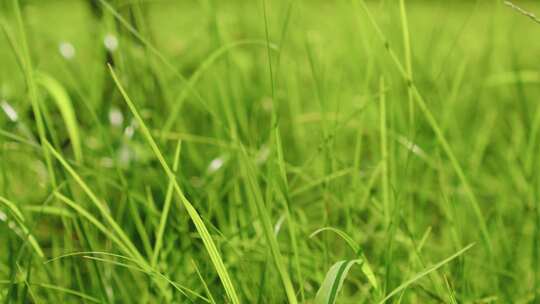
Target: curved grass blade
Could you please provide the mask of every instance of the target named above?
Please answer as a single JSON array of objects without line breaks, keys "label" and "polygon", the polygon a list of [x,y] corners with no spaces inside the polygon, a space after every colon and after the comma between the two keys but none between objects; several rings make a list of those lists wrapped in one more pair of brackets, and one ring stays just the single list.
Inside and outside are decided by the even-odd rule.
[{"label": "curved grass blade", "polygon": [[[123,230],[113,218],[110,213],[106,204],[98,199],[94,192],[90,188],[69,164],[60,153],[55,150],[50,143],[46,142],[45,143],[53,155],[63,166],[87,195],[106,221],[110,226],[107,230],[113,231],[125,246],[129,249],[128,252],[135,256],[141,265],[145,265],[149,269],[149,265],[136,248]],[[76,204],[72,204],[71,207],[75,208],[80,213],[85,210]],[[58,193],[54,194],[60,198],[68,198]],[[63,201],[67,203],[67,199]]]},{"label": "curved grass blade", "polygon": [[33,249],[35,250],[39,257],[43,258],[44,254],[39,244],[35,238],[30,232],[30,231],[25,224],[25,220],[22,213],[16,205],[12,202],[5,198],[0,196],[0,204],[2,204],[8,208],[10,212],[14,215],[14,218],[17,223]]},{"label": "curved grass blade", "polygon": [[22,213],[18,208],[15,203],[12,202],[3,197],[0,196],[0,202],[2,203],[15,215],[17,219],[22,221],[24,218],[23,214]]},{"label": "curved grass blade", "polygon": [[326,231],[330,231],[335,233],[343,239],[349,246],[354,252],[356,254],[361,254],[360,250],[360,246],[347,234],[341,230],[331,227],[325,227],[318,229],[312,233],[311,233],[309,237],[312,238],[322,232]]},{"label": "curved grass blade", "polygon": [[170,181],[172,181],[176,192],[194,224],[200,236],[212,262],[221,280],[226,293],[233,304],[239,304],[240,302],[237,293],[219,252],[206,226],[197,211],[185,196],[177,181],[173,172],[169,166],[151,134],[149,129],[140,115],[133,102],[129,97],[120,82],[113,68],[109,64],[109,69],[112,77],[124,99],[140,126],[142,132]]},{"label": "curved grass blade", "polygon": [[183,295],[189,298],[187,292],[203,300],[208,303],[210,303],[208,299],[196,292],[171,280],[163,274],[153,271],[149,271],[141,268],[137,266],[113,260],[92,256],[87,255],[83,255],[82,258],[110,264],[116,266],[125,268],[131,270],[140,272],[146,274],[150,276],[156,276],[162,278],[170,284]]},{"label": "curved grass blade", "polygon": [[65,124],[72,146],[76,162],[82,162],[83,156],[79,128],[71,99],[62,85],[54,78],[44,73],[38,73],[36,76],[36,82],[45,89],[55,102],[60,112]]},{"label": "curved grass blade", "polygon": [[[105,262],[126,268],[136,271],[144,273],[154,278],[158,277],[163,279],[166,281],[181,293],[187,296],[186,292],[190,293],[208,302],[206,298],[194,291],[173,281],[166,276],[152,269],[149,270],[141,268],[137,260],[127,256],[107,252],[99,251],[83,251],[79,252],[73,252],[61,255],[50,259],[43,263],[46,264],[70,257],[76,257],[80,256],[83,258]],[[111,259],[107,259],[103,258],[95,257],[95,255],[110,257]],[[120,262],[111,260],[113,258],[120,259],[126,262]],[[128,264],[127,262],[133,263],[134,265]]]},{"label": "curved grass blade", "polygon": [[348,260],[340,261],[334,264],[327,273],[323,282],[316,295],[315,300],[315,304],[333,304],[336,302],[337,296],[342,287],[344,281],[351,267],[355,264],[362,264],[362,259],[356,259],[354,260]]},{"label": "curved grass blade", "polygon": [[72,257],[84,255],[100,255],[112,257],[121,259],[135,263],[137,261],[127,256],[125,256],[118,254],[108,252],[100,251],[79,251],[77,252],[72,252],[64,254],[57,256],[45,261],[44,264],[47,264],[53,262],[70,257]]},{"label": "curved grass blade", "polygon": [[13,49],[15,56],[20,59],[26,83],[30,101],[35,120],[39,138],[41,143],[41,147],[44,157],[52,188],[56,188],[56,179],[53,168],[51,156],[47,148],[44,144],[46,141],[46,130],[43,115],[40,109],[40,103],[31,55],[30,54],[26,31],[23,21],[19,0],[11,0],[18,30],[20,37],[20,55],[17,49]]},{"label": "curved grass blade", "polygon": [[100,221],[87,211],[76,203],[63,195],[55,191],[55,196],[60,200],[72,208],[80,215],[91,223],[114,243],[120,248],[120,250],[126,254],[132,255],[133,253],[128,247],[128,246],[121,241],[119,237],[118,238],[114,232],[110,229],[101,223]]},{"label": "curved grass blade", "polygon": [[45,283],[33,283],[30,285],[35,285],[45,289],[53,290],[73,296],[96,303],[101,303],[101,301],[100,300],[96,298],[81,292],[71,289],[54,285]]},{"label": "curved grass blade", "polygon": [[350,236],[343,231],[336,228],[330,227],[323,227],[313,232],[310,236],[310,238],[315,236],[320,233],[326,231],[330,231],[335,233],[343,239],[360,259],[362,259],[363,262],[361,267],[362,271],[367,278],[371,285],[378,291],[379,286],[375,275],[367,259],[363,253],[362,249],[358,243],[353,240]]},{"label": "curved grass blade", "polygon": [[387,295],[383,300],[378,303],[382,304],[391,298],[404,290],[409,286],[422,278],[427,275],[436,270],[460,256],[470,249],[476,244],[472,243],[457,252],[451,256],[432,266],[427,268],[423,271],[417,274],[399,286]]}]

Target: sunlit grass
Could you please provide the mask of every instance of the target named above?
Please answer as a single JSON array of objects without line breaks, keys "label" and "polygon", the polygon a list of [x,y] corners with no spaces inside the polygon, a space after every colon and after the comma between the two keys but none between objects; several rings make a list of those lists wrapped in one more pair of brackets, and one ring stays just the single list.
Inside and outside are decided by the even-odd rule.
[{"label": "sunlit grass", "polygon": [[540,8],[535,2],[431,1],[213,1],[93,1],[7,1],[0,2],[0,298],[1,303],[496,303],[537,303],[540,299],[540,229],[538,157],[540,129],[538,57],[540,28],[535,22]]}]

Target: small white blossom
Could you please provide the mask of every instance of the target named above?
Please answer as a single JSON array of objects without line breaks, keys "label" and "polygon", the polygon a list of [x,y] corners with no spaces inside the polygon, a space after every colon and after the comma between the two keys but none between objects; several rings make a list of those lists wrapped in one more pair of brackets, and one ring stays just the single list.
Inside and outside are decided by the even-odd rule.
[{"label": "small white blossom", "polygon": [[132,138],[134,134],[134,128],[131,124],[130,126],[126,127],[124,131],[124,135],[128,138]]},{"label": "small white blossom", "polygon": [[118,159],[119,163],[125,166],[129,165],[133,157],[133,153],[131,149],[126,145],[123,145],[118,152]]},{"label": "small white blossom", "polygon": [[126,127],[124,131],[124,136],[128,138],[132,138],[134,134],[135,130],[136,129],[138,125],[136,121],[134,120],[132,120],[129,126]]},{"label": "small white blossom", "polygon": [[12,122],[16,122],[18,119],[18,115],[14,108],[6,101],[4,100],[3,99],[0,103],[0,105],[5,113]]},{"label": "small white blossom", "polygon": [[104,39],[104,41],[103,41],[105,46],[109,51],[114,52],[118,47],[118,41],[117,37],[112,34],[107,34]]},{"label": "small white blossom", "polygon": [[65,59],[70,60],[74,58],[76,52],[74,47],[71,43],[67,42],[61,42],[59,45],[59,51],[60,53]]},{"label": "small white blossom", "polygon": [[118,109],[114,108],[109,111],[109,120],[112,126],[121,126],[124,120],[122,112]]},{"label": "small white blossom", "polygon": [[209,174],[217,171],[223,166],[224,162],[224,158],[223,157],[220,157],[213,159],[210,163],[207,170]]},{"label": "small white blossom", "polygon": [[14,221],[8,221],[8,227],[14,231],[17,235],[22,236],[24,235],[23,231],[18,227]]}]

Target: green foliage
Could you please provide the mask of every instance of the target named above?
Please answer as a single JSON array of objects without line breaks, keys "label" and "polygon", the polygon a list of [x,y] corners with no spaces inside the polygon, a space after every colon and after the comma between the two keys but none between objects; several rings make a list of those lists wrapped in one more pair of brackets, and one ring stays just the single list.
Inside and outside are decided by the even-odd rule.
[{"label": "green foliage", "polygon": [[540,27],[534,22],[540,6],[532,2],[307,0],[249,1],[111,1],[63,0],[59,1],[9,0],[0,3],[0,303],[536,303],[540,301],[540,241],[539,174],[540,123],[538,54]]}]

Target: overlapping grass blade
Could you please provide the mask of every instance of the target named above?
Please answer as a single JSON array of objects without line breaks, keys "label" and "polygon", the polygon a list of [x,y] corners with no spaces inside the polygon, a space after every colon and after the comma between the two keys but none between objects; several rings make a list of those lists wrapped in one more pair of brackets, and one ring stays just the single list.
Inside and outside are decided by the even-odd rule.
[{"label": "overlapping grass blade", "polygon": [[243,175],[246,180],[247,185],[248,203],[252,205],[254,210],[256,210],[258,219],[261,221],[265,239],[271,253],[275,265],[277,269],[288,299],[289,303],[297,303],[296,297],[289,274],[284,264],[277,239],[273,232],[271,216],[265,205],[264,199],[258,184],[256,174],[257,170],[254,165],[252,160],[248,156],[246,150],[242,146],[241,153],[241,168]]},{"label": "overlapping grass blade", "polygon": [[[173,190],[174,185],[171,179],[169,181],[166,192],[165,200],[162,211],[159,224],[152,256],[151,264],[154,268],[157,262],[162,245],[163,241],[164,232],[166,227],[168,216],[170,210],[173,197]],[[175,151],[173,165],[173,172],[177,172],[179,164],[180,159],[181,145],[182,142],[179,140]]]},{"label": "overlapping grass blade", "polygon": [[410,279],[403,283],[392,291],[381,301],[378,303],[381,304],[385,303],[392,297],[406,289],[409,286],[419,280],[425,276],[447,264],[458,257],[462,255],[467,251],[472,248],[475,244],[474,243],[465,247],[454,254],[434,265],[415,275]]},{"label": "overlapping grass blade", "polygon": [[0,205],[5,205],[13,216],[14,219],[21,229],[24,235],[27,239],[30,245],[38,255],[39,257],[43,258],[44,256],[43,250],[35,238],[30,232],[30,231],[25,223],[24,215],[22,213],[15,203],[1,196],[0,197]]},{"label": "overlapping grass blade", "polygon": [[44,73],[38,73],[36,77],[37,84],[41,85],[50,95],[55,102],[60,112],[65,124],[72,146],[76,162],[82,162],[83,156],[80,133],[78,124],[71,99],[62,85],[54,78]]},{"label": "overlapping grass blade", "polygon": [[[100,213],[110,227],[105,230],[112,230],[116,235],[124,246],[127,247],[127,251],[136,258],[141,265],[146,265],[148,268],[148,264],[133,244],[127,235],[119,225],[113,218],[106,204],[98,199],[96,195],[65,159],[62,155],[55,150],[47,141],[46,144],[54,157],[61,163],[64,168],[73,178],[76,182],[83,190]],[[82,213],[83,209],[80,206],[77,211]],[[60,193],[55,194],[60,198],[63,197]],[[75,204],[71,205],[71,207],[78,206]],[[98,224],[100,222],[96,220]]]},{"label": "overlapping grass blade", "polygon": [[[114,243],[115,243],[122,252],[130,256],[134,254],[130,248],[117,236],[118,232],[112,231],[106,226],[102,223],[94,216],[78,204],[60,193],[55,192],[55,196],[60,200],[75,210],[77,214],[89,221],[89,222],[106,236]],[[120,234],[124,234],[121,231]],[[134,260],[138,261],[137,259]]]},{"label": "overlapping grass blade", "polygon": [[19,0],[11,0],[11,4],[14,12],[20,37],[20,54],[14,49],[16,57],[20,58],[21,63],[26,82],[33,113],[35,118],[39,137],[47,169],[52,187],[56,188],[56,179],[53,168],[50,153],[44,143],[46,142],[46,132],[45,125],[40,108],[40,103],[33,65],[28,45],[27,37],[22,17]]},{"label": "overlapping grass blade", "polygon": [[179,197],[182,204],[186,209],[197,230],[200,235],[210,258],[220,278],[226,293],[233,304],[240,303],[239,299],[231,279],[224,264],[221,256],[205,224],[197,211],[185,196],[176,179],[174,173],[167,163],[151,134],[150,130],[145,123],[134,104],[127,94],[120,82],[113,68],[109,65],[110,72],[118,88],[124,99],[140,126],[143,134],[170,181],[172,181],[175,191]]},{"label": "overlapping grass blade", "polygon": [[332,304],[336,303],[337,298],[338,294],[342,287],[345,279],[351,267],[355,264],[362,264],[362,259],[356,259],[354,260],[348,260],[340,261],[336,263],[331,267],[327,273],[323,282],[316,295],[315,300],[315,304]]},{"label": "overlapping grass blade", "polygon": [[426,102],[413,81],[408,79],[406,70],[391,47],[388,40],[373,17],[370,10],[364,0],[359,0],[362,9],[372,25],[378,37],[382,42],[392,61],[400,73],[402,77],[412,89],[412,93],[415,101],[434,132],[438,140],[451,162],[452,166],[463,186],[465,190],[465,193],[469,200],[479,224],[482,236],[485,242],[487,251],[492,255],[493,247],[491,239],[484,216],[481,209],[476,196],[464,172],[439,124],[427,106]]},{"label": "overlapping grass blade", "polygon": [[201,274],[199,268],[195,262],[196,261],[192,260],[192,263],[194,266],[200,281],[201,281],[205,290],[208,295],[209,298],[208,299],[209,303],[213,304],[217,304],[214,299],[210,290],[209,289],[207,284]]},{"label": "overlapping grass blade", "polygon": [[358,243],[351,238],[348,234],[341,230],[333,227],[323,227],[313,232],[309,237],[314,237],[320,233],[326,231],[334,232],[344,240],[358,257],[362,261],[361,265],[362,271],[367,278],[370,283],[375,289],[379,288],[378,280],[377,280],[372,268],[365,255],[364,254],[362,249]]}]

